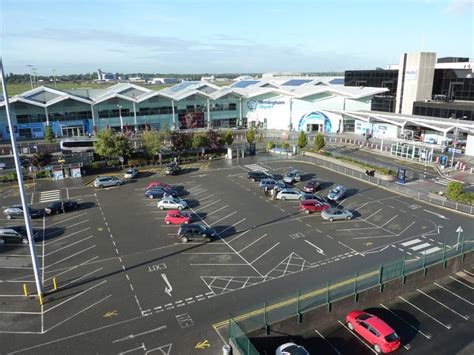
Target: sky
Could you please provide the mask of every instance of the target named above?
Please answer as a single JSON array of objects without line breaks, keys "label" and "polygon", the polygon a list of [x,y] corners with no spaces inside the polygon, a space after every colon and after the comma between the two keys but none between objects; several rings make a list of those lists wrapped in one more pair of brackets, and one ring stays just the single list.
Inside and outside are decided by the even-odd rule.
[{"label": "sky", "polygon": [[28,65],[34,65],[40,75],[64,74],[93,72],[99,68],[108,72],[131,73],[246,73],[282,71],[289,72],[321,72],[357,69],[371,69],[397,63],[402,52],[435,51],[439,57],[447,56],[474,57],[474,29],[473,16],[474,0],[199,0],[0,0],[1,39],[0,50],[6,73],[29,73]]}]

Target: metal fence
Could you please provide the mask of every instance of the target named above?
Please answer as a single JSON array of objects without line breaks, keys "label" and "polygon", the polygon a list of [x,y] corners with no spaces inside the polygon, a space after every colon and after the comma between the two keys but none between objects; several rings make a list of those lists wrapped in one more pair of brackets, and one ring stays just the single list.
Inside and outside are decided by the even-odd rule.
[{"label": "metal fence", "polygon": [[299,290],[291,294],[287,294],[279,299],[275,299],[270,302],[265,302],[255,308],[243,311],[237,316],[229,317],[229,337],[239,349],[242,354],[249,355],[259,354],[246,335],[250,332],[264,330],[268,333],[270,325],[275,322],[293,317],[300,322],[302,313],[321,307],[327,306],[336,301],[348,297],[357,297],[358,293],[374,287],[383,287],[384,283],[398,279],[404,282],[407,275],[419,270],[426,270],[430,266],[441,263],[446,267],[446,263],[450,258],[461,257],[463,262],[466,254],[474,249],[472,239],[463,240],[451,247],[445,244],[443,250],[430,254],[426,254],[415,260],[407,260],[403,259],[382,265],[375,269],[370,269],[363,272],[356,272],[352,275],[348,275],[338,280],[333,280],[313,290]]}]

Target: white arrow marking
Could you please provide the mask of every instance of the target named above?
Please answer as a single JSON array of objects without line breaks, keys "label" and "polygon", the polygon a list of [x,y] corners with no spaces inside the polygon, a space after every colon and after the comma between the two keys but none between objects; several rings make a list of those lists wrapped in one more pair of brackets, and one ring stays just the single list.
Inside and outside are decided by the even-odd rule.
[{"label": "white arrow marking", "polygon": [[438,216],[439,218],[448,220],[450,218],[445,217],[445,216],[431,211],[424,209],[425,212]]},{"label": "white arrow marking", "polygon": [[171,292],[173,289],[167,278],[167,277],[164,273],[162,274],[161,275],[167,286],[166,288],[165,286],[165,293],[167,293],[171,298]]},{"label": "white arrow marking", "polygon": [[121,342],[121,341],[133,339],[139,336],[147,334],[164,329],[168,328],[166,327],[168,326],[164,325],[157,328],[151,330],[136,334],[131,334],[123,338],[119,339],[113,341],[113,343]]},{"label": "white arrow marking", "polygon": [[307,240],[304,241],[309,244],[315,248],[317,252],[323,255],[325,255],[322,249],[312,243]]},{"label": "white arrow marking", "polygon": [[460,226],[459,226],[456,231],[458,233],[462,233],[463,231],[462,227]]}]

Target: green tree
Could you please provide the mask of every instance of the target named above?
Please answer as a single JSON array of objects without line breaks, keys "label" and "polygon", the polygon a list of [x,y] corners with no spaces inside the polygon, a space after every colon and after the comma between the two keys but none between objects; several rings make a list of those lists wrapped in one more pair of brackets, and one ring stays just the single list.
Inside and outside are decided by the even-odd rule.
[{"label": "green tree", "polygon": [[122,135],[115,134],[112,130],[108,129],[104,129],[96,135],[96,141],[94,144],[95,150],[97,154],[103,157],[110,158],[118,158],[119,156],[128,157],[130,156],[133,150],[130,142],[128,138]]},{"label": "green tree", "polygon": [[282,143],[281,147],[284,149],[289,149],[290,147],[290,146],[289,142],[286,141]]},{"label": "green tree", "polygon": [[449,182],[447,186],[447,197],[453,200],[457,200],[461,195],[463,192],[464,187],[462,183],[460,182]]},{"label": "green tree", "polygon": [[275,145],[273,141],[271,141],[267,142],[267,146],[266,144],[268,150],[270,150],[276,147],[275,146]]},{"label": "green tree", "polygon": [[229,146],[232,145],[233,141],[234,141],[234,137],[233,136],[232,131],[228,130],[225,135],[224,138],[225,144]]},{"label": "green tree", "polygon": [[301,149],[305,147],[308,143],[308,141],[306,133],[303,131],[301,131],[299,136],[298,139],[298,145]]},{"label": "green tree", "polygon": [[52,160],[52,155],[48,153],[37,152],[29,160],[29,165],[33,166],[38,168],[46,166],[50,164]]},{"label": "green tree", "polygon": [[206,134],[195,134],[193,138],[192,145],[192,147],[198,149],[198,148],[202,148],[208,146],[208,139]]},{"label": "green tree", "polygon": [[256,136],[256,132],[254,128],[252,128],[246,131],[246,138],[248,143],[250,144],[254,143]]},{"label": "green tree", "polygon": [[161,149],[162,144],[164,140],[164,135],[162,132],[158,131],[145,131],[143,134],[143,143],[144,147],[148,153],[148,154],[153,155],[158,155]]},{"label": "green tree", "polygon": [[116,157],[122,156],[122,157],[126,158],[130,157],[133,151],[133,149],[130,141],[126,136],[122,135],[116,135],[115,140],[115,151]]},{"label": "green tree", "polygon": [[317,151],[321,150],[325,145],[325,140],[323,135],[322,134],[318,134],[315,139],[315,141],[314,146]]},{"label": "green tree", "polygon": [[49,143],[52,143],[55,137],[54,138],[54,134],[51,125],[48,124],[45,128],[45,132],[44,136],[45,140]]}]

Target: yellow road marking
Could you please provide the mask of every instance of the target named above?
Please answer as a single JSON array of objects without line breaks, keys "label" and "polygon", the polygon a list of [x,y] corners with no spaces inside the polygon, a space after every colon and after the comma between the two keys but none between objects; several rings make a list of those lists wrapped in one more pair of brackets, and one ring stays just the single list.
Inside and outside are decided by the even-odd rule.
[{"label": "yellow road marking", "polygon": [[208,341],[209,340],[205,340],[201,342],[196,343],[195,349],[199,349],[203,350],[206,347],[210,347],[210,345]]},{"label": "yellow road marking", "polygon": [[117,316],[118,313],[117,310],[113,310],[113,311],[106,312],[103,316],[103,317],[108,318],[109,318]]},{"label": "yellow road marking", "polygon": [[[243,320],[262,314],[266,311],[270,311],[284,307],[321,294],[327,292],[327,288],[323,288],[298,296],[300,297],[293,297],[289,299],[269,306],[265,308],[261,308],[251,312],[246,313],[236,317],[231,318],[237,322]],[[355,281],[362,280],[375,275],[379,274],[379,270],[375,270],[366,274],[340,282],[336,284],[330,285],[329,290],[333,290],[339,287],[347,285],[352,283]],[[213,324],[212,326],[217,332],[217,329],[228,325],[228,320],[225,320],[218,323]]]}]

